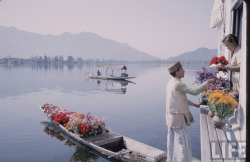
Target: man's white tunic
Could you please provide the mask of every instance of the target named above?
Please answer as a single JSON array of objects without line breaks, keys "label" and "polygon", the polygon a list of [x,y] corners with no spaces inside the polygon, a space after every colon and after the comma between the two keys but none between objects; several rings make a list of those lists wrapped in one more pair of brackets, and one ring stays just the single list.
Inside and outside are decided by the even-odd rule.
[{"label": "man's white tunic", "polygon": [[206,82],[195,88],[191,88],[182,82],[179,78],[174,77],[167,83],[166,94],[166,125],[168,126],[167,149],[167,161],[172,162],[177,161],[181,161],[185,162],[192,161],[192,152],[189,134],[186,125],[190,125],[192,122],[192,115],[189,110],[189,105],[194,106],[194,103],[193,103],[187,99],[186,93],[194,95],[198,95],[200,93],[205,90],[208,83]]}]

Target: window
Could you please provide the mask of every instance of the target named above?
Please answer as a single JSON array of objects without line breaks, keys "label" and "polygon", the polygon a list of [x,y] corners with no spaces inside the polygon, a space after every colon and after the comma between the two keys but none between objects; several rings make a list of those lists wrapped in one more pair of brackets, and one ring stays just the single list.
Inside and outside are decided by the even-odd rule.
[{"label": "window", "polygon": [[241,3],[241,5],[233,10],[233,34],[238,37],[239,41],[239,45],[241,45],[242,31],[242,24],[243,10],[243,6]]}]

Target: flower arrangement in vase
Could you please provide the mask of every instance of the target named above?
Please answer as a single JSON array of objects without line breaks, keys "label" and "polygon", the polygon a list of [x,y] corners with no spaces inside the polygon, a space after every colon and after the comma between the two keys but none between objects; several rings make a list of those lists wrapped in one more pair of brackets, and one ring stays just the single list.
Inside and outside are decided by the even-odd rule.
[{"label": "flower arrangement in vase", "polygon": [[225,117],[227,117],[231,116],[234,112],[234,111],[238,104],[236,100],[230,95],[226,93],[222,90],[208,90],[206,94],[206,95],[208,98],[208,105],[210,110],[214,112],[215,112],[215,116],[213,118],[213,122],[214,126],[218,128],[222,128],[225,124]]},{"label": "flower arrangement in vase", "polygon": [[[232,89],[232,82],[227,79],[226,79],[222,77],[217,78],[216,73],[211,73],[208,68],[202,67],[202,69],[197,71],[195,71],[196,75],[196,79],[195,83],[201,84],[207,80],[209,79],[216,78],[216,80],[215,84],[208,84],[207,86],[207,90],[223,90],[228,92],[229,91]],[[208,101],[205,95],[204,94],[206,93],[201,93],[201,102],[205,105],[207,105]]]}]

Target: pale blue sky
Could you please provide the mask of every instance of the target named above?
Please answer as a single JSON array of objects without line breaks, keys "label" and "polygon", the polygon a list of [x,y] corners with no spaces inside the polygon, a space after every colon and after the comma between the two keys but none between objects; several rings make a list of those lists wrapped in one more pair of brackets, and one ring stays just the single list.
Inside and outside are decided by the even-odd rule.
[{"label": "pale blue sky", "polygon": [[76,33],[87,32],[92,32],[109,39],[128,44],[136,49],[160,58],[166,58],[194,50],[200,47],[205,47],[211,49],[217,48],[217,29],[209,28],[210,16],[214,0],[126,0],[0,0],[0,25],[7,27],[15,27],[18,29],[36,33],[58,35],[64,32]]}]

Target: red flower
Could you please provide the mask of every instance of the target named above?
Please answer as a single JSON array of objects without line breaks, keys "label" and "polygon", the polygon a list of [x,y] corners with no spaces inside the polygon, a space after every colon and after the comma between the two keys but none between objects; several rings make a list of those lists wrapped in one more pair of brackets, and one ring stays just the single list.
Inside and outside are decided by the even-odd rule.
[{"label": "red flower", "polygon": [[[215,65],[220,63],[224,65],[227,65],[228,63],[228,62],[224,56],[220,56],[222,57],[212,57],[212,58],[209,65],[210,67],[212,64],[216,64]],[[219,68],[218,71],[223,71],[223,69],[221,68]]]},{"label": "red flower", "polygon": [[62,113],[58,114],[53,114],[51,115],[51,119],[56,122],[56,125],[59,125],[60,124],[64,126],[64,125],[68,123],[69,119],[69,118],[66,114]]},{"label": "red flower", "polygon": [[80,130],[83,135],[84,135],[89,132],[89,127],[86,125],[82,123],[80,123],[77,128]]},{"label": "red flower", "polygon": [[210,66],[213,64],[217,64],[217,57],[212,57],[212,58],[209,65]]},{"label": "red flower", "polygon": [[218,63],[220,63],[224,65],[227,65],[228,63],[228,62],[224,56],[222,56],[218,58]]}]

